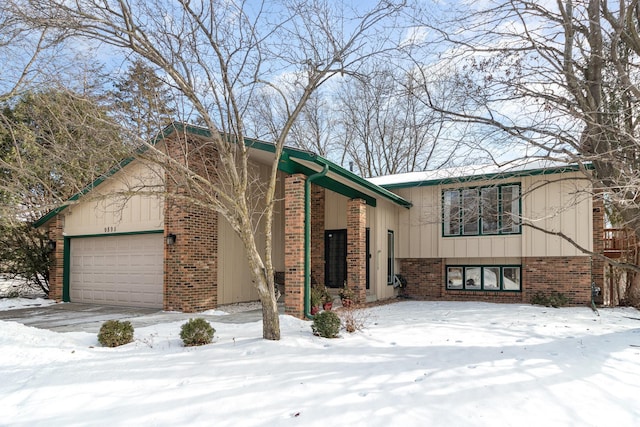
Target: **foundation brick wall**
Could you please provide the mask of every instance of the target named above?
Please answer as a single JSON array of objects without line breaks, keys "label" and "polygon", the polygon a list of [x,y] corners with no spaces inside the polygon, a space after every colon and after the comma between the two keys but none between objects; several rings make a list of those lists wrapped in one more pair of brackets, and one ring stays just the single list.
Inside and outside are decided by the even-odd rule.
[{"label": "foundation brick wall", "polygon": [[416,299],[432,299],[441,297],[444,290],[444,263],[442,259],[438,258],[409,258],[407,259],[399,259],[401,275],[407,280],[407,285],[401,291],[403,296]]},{"label": "foundation brick wall", "polygon": [[591,303],[591,282],[592,278],[591,263],[591,257],[535,257],[523,258],[522,274],[524,301],[529,302],[532,296],[539,291],[546,295],[556,292],[564,294],[569,300],[569,304],[579,305]]},{"label": "foundation brick wall", "polygon": [[324,235],[325,229],[325,189],[312,183],[311,190],[311,266],[312,284],[316,283],[320,285],[325,284],[325,239]]},{"label": "foundation brick wall", "polygon": [[64,264],[64,248],[63,225],[63,220],[60,215],[56,215],[47,225],[47,231],[49,239],[56,241],[56,247],[51,255],[51,261],[49,271],[49,298],[58,302],[63,301],[63,286]]},{"label": "foundation brick wall", "polygon": [[400,269],[401,273],[407,281],[407,286],[402,289],[402,295],[411,298],[422,300],[481,301],[503,303],[529,303],[532,296],[539,291],[547,295],[556,292],[564,294],[569,300],[569,304],[580,305],[590,303],[591,291],[591,257],[531,257],[522,259],[522,292],[506,292],[447,290],[445,286],[445,263],[444,259],[416,258],[400,259]]},{"label": "foundation brick wall", "polygon": [[[212,210],[197,206],[192,200],[201,196],[197,192],[191,193],[190,182],[179,173],[169,169],[166,173],[166,190],[168,195],[165,201],[164,223],[165,227],[165,236],[171,233],[177,236],[175,245],[165,245],[164,276],[164,309],[171,311],[196,312],[216,308],[217,302],[218,214]],[[210,179],[215,179],[215,160],[219,157],[211,145],[196,140],[188,142],[180,138],[167,140],[167,148],[172,158],[184,162],[189,162],[190,169]]]},{"label": "foundation brick wall", "polygon": [[348,201],[347,212],[347,286],[355,292],[355,303],[362,303],[366,301],[366,204],[364,200],[360,199],[352,199]]},{"label": "foundation brick wall", "polygon": [[288,175],[285,179],[285,281],[285,313],[300,318],[304,318],[304,250],[305,240],[304,229],[305,213],[304,192],[306,177],[302,174]]}]

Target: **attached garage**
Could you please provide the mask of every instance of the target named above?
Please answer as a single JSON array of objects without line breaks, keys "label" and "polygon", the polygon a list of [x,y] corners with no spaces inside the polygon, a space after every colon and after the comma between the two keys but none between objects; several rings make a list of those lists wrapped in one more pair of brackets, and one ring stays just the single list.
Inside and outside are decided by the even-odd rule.
[{"label": "attached garage", "polygon": [[70,301],[77,302],[129,306],[163,308],[163,274],[164,242],[162,232],[152,234],[134,234],[98,237],[79,237],[70,239],[70,268],[69,283]]}]

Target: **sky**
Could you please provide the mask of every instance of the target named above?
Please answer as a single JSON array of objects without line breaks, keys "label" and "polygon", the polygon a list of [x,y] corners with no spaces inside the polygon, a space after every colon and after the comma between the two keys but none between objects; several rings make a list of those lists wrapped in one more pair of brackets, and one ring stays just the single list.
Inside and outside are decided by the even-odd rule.
[{"label": "sky", "polygon": [[[311,334],[310,322],[281,315],[282,339],[276,342],[261,339],[261,323],[229,324],[216,322],[216,316],[224,316],[224,309],[206,314],[216,331],[212,345],[184,348],[179,338],[180,322],[168,322],[135,330],[135,342],[116,348],[100,348],[95,334],[84,332],[60,333],[28,327],[15,322],[0,321],[0,426],[29,426],[148,425],[159,426],[405,426],[636,426],[640,415],[640,312],[630,308],[600,309],[598,314],[587,307],[550,308],[520,304],[403,301],[360,311],[365,329],[352,334],[342,331],[338,339],[324,339]],[[23,300],[13,298],[12,307],[21,306]]]}]

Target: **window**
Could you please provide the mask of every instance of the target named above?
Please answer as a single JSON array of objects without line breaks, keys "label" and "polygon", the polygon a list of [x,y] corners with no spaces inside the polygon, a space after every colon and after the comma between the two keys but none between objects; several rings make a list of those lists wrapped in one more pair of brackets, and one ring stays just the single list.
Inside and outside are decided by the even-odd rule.
[{"label": "window", "polygon": [[520,210],[520,187],[513,185],[504,187],[501,189],[502,199],[502,233],[518,233],[520,230],[519,222]]},{"label": "window", "polygon": [[462,192],[462,205],[463,227],[463,235],[477,235],[479,231],[478,223],[479,221],[479,206],[478,193],[477,189],[464,189]]},{"label": "window", "polygon": [[447,267],[447,289],[463,289],[463,267]]},{"label": "window", "polygon": [[520,184],[477,188],[469,188],[443,191],[443,236],[464,236],[510,234],[520,233]]},{"label": "window", "polygon": [[482,285],[481,274],[481,267],[465,267],[465,273],[464,288],[471,290],[480,290]]},{"label": "window", "polygon": [[456,190],[452,191],[445,191],[443,198],[443,222],[444,234],[445,236],[458,235],[460,234],[460,210],[459,191]]},{"label": "window", "polygon": [[394,251],[394,233],[392,230],[388,230],[387,237],[387,252],[388,256],[387,265],[388,276],[387,285],[393,285],[395,272],[394,271],[395,258]]},{"label": "window", "polygon": [[499,210],[499,191],[497,187],[481,188],[481,210],[482,234],[498,234]]},{"label": "window", "polygon": [[520,267],[504,267],[502,275],[503,289],[508,290],[520,290],[521,285],[520,284]]},{"label": "window", "polygon": [[450,290],[463,290],[476,291],[480,290],[489,291],[521,291],[521,266],[447,266],[446,288]]}]

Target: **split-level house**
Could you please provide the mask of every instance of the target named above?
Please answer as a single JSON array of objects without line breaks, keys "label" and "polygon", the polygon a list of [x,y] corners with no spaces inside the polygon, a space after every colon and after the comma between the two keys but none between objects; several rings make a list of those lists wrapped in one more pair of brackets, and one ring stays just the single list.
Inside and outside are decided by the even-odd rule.
[{"label": "split-level house", "polygon": [[[602,207],[593,199],[590,185],[576,166],[521,163],[516,166],[449,169],[364,179],[314,153],[286,147],[278,164],[277,198],[273,228],[273,260],[277,282],[283,285],[285,312],[303,318],[311,284],[322,284],[335,289],[347,286],[355,291],[358,302],[398,298],[510,302],[528,302],[534,293],[563,292],[573,304],[590,303],[592,282],[602,283],[602,265],[587,252],[602,250]],[[47,229],[53,248],[49,295],[56,300],[100,304],[142,306],[189,312],[208,310],[223,304],[258,300],[241,242],[223,216],[171,197],[181,190],[157,164],[129,158],[58,209],[41,218],[35,225]],[[155,141],[158,150],[167,150],[174,141],[186,138],[190,144],[200,144],[210,138],[206,130],[194,126],[172,125]],[[257,176],[266,176],[274,159],[274,145],[250,140],[248,153]],[[131,194],[130,188],[159,189]],[[265,237],[257,233],[259,247]]]}]

